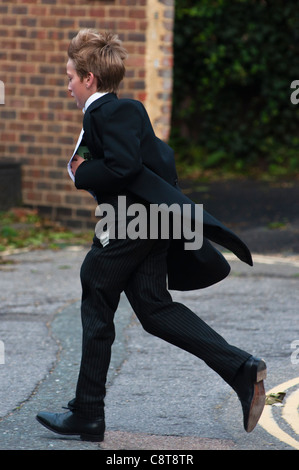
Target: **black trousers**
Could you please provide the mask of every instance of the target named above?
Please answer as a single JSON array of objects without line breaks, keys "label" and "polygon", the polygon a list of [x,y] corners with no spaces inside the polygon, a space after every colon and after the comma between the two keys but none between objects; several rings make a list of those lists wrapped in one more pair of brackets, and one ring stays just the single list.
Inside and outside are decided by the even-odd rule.
[{"label": "black trousers", "polygon": [[166,268],[167,240],[125,240],[112,240],[105,248],[96,240],[81,266],[82,300],[82,319],[83,333],[82,356],[74,404],[74,408],[88,416],[103,416],[106,378],[111,356],[111,348],[115,338],[114,315],[118,305],[121,293],[125,293],[136,315],[146,331],[198,357],[221,376],[227,383],[231,384],[239,368],[251,355],[228,343],[186,306],[173,301],[167,289]]}]

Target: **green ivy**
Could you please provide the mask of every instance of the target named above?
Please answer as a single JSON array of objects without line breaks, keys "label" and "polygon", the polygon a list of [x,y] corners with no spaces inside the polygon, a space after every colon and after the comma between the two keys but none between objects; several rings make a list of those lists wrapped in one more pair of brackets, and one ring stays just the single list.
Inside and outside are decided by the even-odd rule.
[{"label": "green ivy", "polygon": [[176,0],[174,39],[174,76],[171,145],[175,148],[178,160],[188,166],[195,166],[205,169],[218,167],[230,171],[243,172],[260,169],[275,174],[299,171],[299,105],[291,104],[291,83],[299,78],[299,1],[259,0]]}]

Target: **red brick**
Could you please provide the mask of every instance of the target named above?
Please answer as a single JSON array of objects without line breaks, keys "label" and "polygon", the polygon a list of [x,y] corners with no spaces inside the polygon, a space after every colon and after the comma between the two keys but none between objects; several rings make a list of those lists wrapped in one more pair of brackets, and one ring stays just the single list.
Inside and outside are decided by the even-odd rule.
[{"label": "red brick", "polygon": [[47,7],[38,5],[39,6],[33,6],[29,7],[28,11],[28,15],[30,15],[34,17],[43,18],[47,13]]},{"label": "red brick", "polygon": [[93,7],[91,8],[90,9],[90,17],[95,18],[93,17],[100,18],[104,18],[106,14],[106,12],[105,8],[101,7],[96,7],[98,8]]},{"label": "red brick", "polygon": [[[120,88],[119,97],[128,97],[145,101],[146,62],[147,0],[78,0],[2,0],[0,7],[0,39],[1,79],[5,82],[6,102],[4,107],[0,107],[0,128],[5,140],[0,142],[0,153],[8,157],[17,155],[23,163],[23,192],[25,204],[31,204],[55,216],[58,206],[65,221],[73,218],[82,218],[82,225],[87,223],[89,206],[94,212],[94,201],[90,196],[82,192],[76,192],[73,184],[67,176],[66,165],[72,152],[82,125],[82,114],[67,91],[66,69],[67,49],[70,40],[81,27],[96,27],[99,31],[110,30],[117,32],[124,41],[130,55],[126,62],[127,70],[126,77]],[[173,7],[164,7],[164,19],[163,30],[165,51],[160,60],[161,66],[167,70],[172,69],[172,56],[171,52]],[[157,102],[157,110],[169,112],[169,100],[162,110],[161,103]],[[160,93],[162,102],[165,96],[164,90],[160,89]],[[77,211],[78,206],[87,212]],[[167,99],[171,99],[170,92]]]},{"label": "red brick", "polygon": [[26,191],[26,198],[29,203],[40,202],[38,203],[42,202],[42,193],[40,192],[30,191]]},{"label": "red brick", "polygon": [[135,20],[122,20],[118,22],[118,30],[127,30],[125,31],[132,30],[136,30],[137,26],[137,24]]},{"label": "red brick", "polygon": [[48,195],[47,193],[46,201],[50,203],[61,204],[61,196],[57,194],[53,193],[49,193]]},{"label": "red brick", "polygon": [[85,6],[85,8],[71,8],[71,10],[69,11],[67,16],[72,17],[83,18],[81,17],[96,16],[94,15],[88,15],[88,10]]},{"label": "red brick", "polygon": [[129,12],[129,17],[132,18],[140,18],[145,19],[146,17],[146,10],[144,9],[131,9]]},{"label": "red brick", "polygon": [[12,13],[15,14],[26,15],[27,13],[27,7],[25,6],[13,6],[12,9]]},{"label": "red brick", "polygon": [[2,24],[6,26],[12,26],[17,24],[17,18],[14,16],[4,15],[0,21],[0,24]]}]

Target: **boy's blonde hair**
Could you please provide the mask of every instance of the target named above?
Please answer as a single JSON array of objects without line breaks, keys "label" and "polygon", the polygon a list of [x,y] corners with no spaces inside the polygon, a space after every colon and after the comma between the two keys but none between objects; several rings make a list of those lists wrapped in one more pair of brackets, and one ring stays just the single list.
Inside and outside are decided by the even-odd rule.
[{"label": "boy's blonde hair", "polygon": [[125,68],[124,61],[127,57],[127,52],[122,45],[122,42],[117,35],[109,32],[101,33],[91,29],[82,29],[71,41],[68,50],[68,56],[74,63],[76,71],[82,81],[87,76],[89,72],[93,73],[97,80],[97,87],[98,91],[107,92],[116,92],[125,74]]}]

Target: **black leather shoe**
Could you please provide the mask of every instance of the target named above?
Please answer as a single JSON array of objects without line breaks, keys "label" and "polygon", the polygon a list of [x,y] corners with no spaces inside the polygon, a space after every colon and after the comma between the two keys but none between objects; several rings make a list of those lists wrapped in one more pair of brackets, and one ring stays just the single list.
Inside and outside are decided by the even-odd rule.
[{"label": "black leather shoe", "polygon": [[247,432],[251,432],[255,427],[262,413],[265,403],[265,393],[263,380],[266,378],[267,370],[264,360],[251,356],[241,367],[231,387],[236,391],[242,406],[244,421],[244,427]]},{"label": "black leather shoe", "polygon": [[104,440],[105,422],[103,417],[92,419],[88,418],[84,418],[75,413],[70,411],[63,413],[56,413],[42,412],[38,413],[36,417],[37,421],[50,430],[59,434],[66,435],[79,435],[82,440],[84,440],[100,442]]}]

